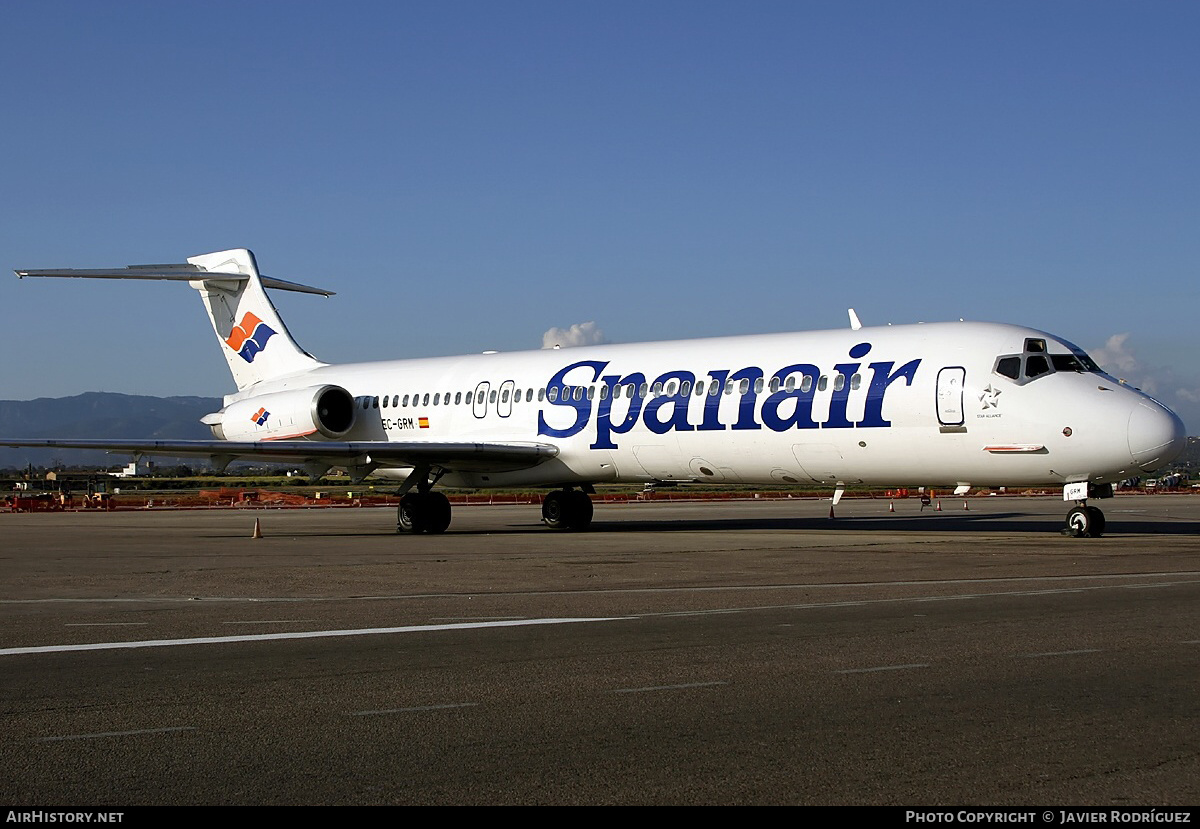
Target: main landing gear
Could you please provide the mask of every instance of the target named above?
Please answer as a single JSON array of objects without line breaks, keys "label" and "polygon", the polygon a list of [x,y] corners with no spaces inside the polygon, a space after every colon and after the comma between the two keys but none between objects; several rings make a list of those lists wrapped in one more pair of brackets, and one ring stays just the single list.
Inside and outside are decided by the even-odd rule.
[{"label": "main landing gear", "polygon": [[451,521],[451,505],[444,493],[432,491],[422,492],[406,492],[398,506],[397,527],[398,532],[441,534],[445,532]]},{"label": "main landing gear", "polygon": [[1098,508],[1087,504],[1088,497],[1103,498],[1113,497],[1112,484],[1094,485],[1082,483],[1069,484],[1064,487],[1064,500],[1074,500],[1076,504],[1066,515],[1066,525],[1061,531],[1062,535],[1078,538],[1099,538],[1104,534],[1106,522],[1103,512]]},{"label": "main landing gear", "polygon": [[432,491],[432,487],[444,473],[444,469],[432,474],[430,468],[417,468],[405,482],[405,488],[411,488],[415,485],[416,491],[404,491],[397,512],[397,532],[441,534],[445,532],[451,521],[451,505],[444,493]]},{"label": "main landing gear", "polygon": [[577,490],[565,489],[551,492],[544,498],[542,506],[542,520],[549,528],[565,530],[586,530],[593,519],[593,505],[587,492]]}]

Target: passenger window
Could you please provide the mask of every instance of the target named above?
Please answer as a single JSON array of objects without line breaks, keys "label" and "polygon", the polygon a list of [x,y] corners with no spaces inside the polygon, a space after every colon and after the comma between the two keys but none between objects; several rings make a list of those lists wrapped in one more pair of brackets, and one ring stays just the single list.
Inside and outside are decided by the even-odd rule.
[{"label": "passenger window", "polygon": [[402,406],[407,407],[409,403],[409,395],[405,394],[402,399]]},{"label": "passenger window", "polygon": [[492,389],[489,395],[489,402],[494,404],[497,400],[498,393],[496,389]]},{"label": "passenger window", "polygon": [[389,401],[389,397],[385,396],[384,396],[382,400],[382,404],[383,408],[388,408]]},{"label": "passenger window", "polygon": [[508,403],[509,399],[509,389],[503,389],[501,396],[501,403]]},{"label": "passenger window", "polygon": [[745,395],[749,393],[750,386],[750,382],[749,378],[743,378],[740,383],[740,394]]},{"label": "passenger window", "polygon": [[794,375],[789,375],[787,378],[784,386],[787,392],[794,392],[796,385],[796,380]]},{"label": "passenger window", "polygon": [[691,385],[690,381],[682,381],[679,392],[680,396],[688,396],[691,392]]},{"label": "passenger window", "polygon": [[549,387],[547,394],[548,400],[553,403],[557,400],[558,393],[557,392],[557,387]]},{"label": "passenger window", "polygon": [[851,378],[851,390],[858,390],[861,386],[861,375],[856,373]]},{"label": "passenger window", "polygon": [[652,394],[656,397],[661,396],[663,389],[663,384],[660,382],[656,382],[652,387]]},{"label": "passenger window", "polygon": [[708,391],[709,396],[717,397],[720,393],[720,385],[715,379],[711,384]]},{"label": "passenger window", "polygon": [[771,392],[778,392],[780,388],[781,384],[779,376],[775,376],[771,379],[769,388]]},{"label": "passenger window", "polygon": [[539,388],[538,393],[538,401],[542,403],[545,398],[546,392],[546,388]]},{"label": "passenger window", "polygon": [[802,382],[801,386],[801,390],[803,393],[807,393],[812,390],[813,380],[812,376],[805,375]]},{"label": "passenger window", "polygon": [[825,391],[827,387],[828,383],[828,377],[823,375],[819,378],[817,387],[819,391]]},{"label": "passenger window", "polygon": [[845,375],[839,374],[834,377],[833,387],[835,391],[839,391],[843,389],[845,384]]},{"label": "passenger window", "polygon": [[422,400],[422,405],[428,406],[430,401],[430,397],[429,393],[424,393]]}]

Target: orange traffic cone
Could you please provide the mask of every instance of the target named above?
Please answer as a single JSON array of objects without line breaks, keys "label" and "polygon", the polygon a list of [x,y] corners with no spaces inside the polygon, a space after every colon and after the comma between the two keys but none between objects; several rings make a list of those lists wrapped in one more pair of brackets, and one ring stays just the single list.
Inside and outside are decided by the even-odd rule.
[{"label": "orange traffic cone", "polygon": [[261,531],[259,519],[256,518],[254,526],[252,535],[251,537],[255,539],[260,539],[263,537]]}]

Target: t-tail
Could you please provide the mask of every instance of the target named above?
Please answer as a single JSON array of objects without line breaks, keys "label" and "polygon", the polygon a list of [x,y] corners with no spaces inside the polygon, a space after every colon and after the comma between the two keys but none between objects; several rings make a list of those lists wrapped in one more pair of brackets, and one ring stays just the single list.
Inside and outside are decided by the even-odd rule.
[{"label": "t-tail", "polygon": [[119,269],[80,270],[76,269],[15,271],[19,277],[63,277],[136,279],[186,281],[200,293],[221,349],[240,392],[260,382],[314,369],[324,364],[302,349],[291,336],[264,289],[271,288],[331,296],[333,292],[260,275],[253,253],[246,249],[232,249],[189,257],[185,264],[137,265]]}]

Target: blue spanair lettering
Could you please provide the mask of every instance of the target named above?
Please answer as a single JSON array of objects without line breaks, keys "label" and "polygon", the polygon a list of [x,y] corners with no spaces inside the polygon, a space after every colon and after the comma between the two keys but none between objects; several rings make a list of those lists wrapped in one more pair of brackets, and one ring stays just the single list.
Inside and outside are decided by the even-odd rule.
[{"label": "blue spanair lettering", "polygon": [[[838,389],[835,382],[835,387],[831,400],[828,417],[821,428],[850,428],[854,425],[847,419],[847,410],[849,398],[852,390],[852,379],[859,369],[860,363],[848,363],[836,364],[834,368],[842,378],[842,387]],[[871,347],[870,343],[859,343],[849,350],[849,357],[857,360],[863,357],[870,351]]]},{"label": "blue spanair lettering", "polygon": [[730,371],[722,369],[707,372],[712,381],[707,392],[704,397],[703,419],[697,430],[706,431],[726,430],[727,426],[719,422],[719,410],[723,389]]},{"label": "blue spanair lettering", "polygon": [[[616,449],[617,445],[611,439],[612,433],[623,434],[629,432],[638,421],[641,413],[643,399],[637,390],[646,382],[645,374],[639,372],[635,372],[623,377],[616,375],[606,375],[603,379],[608,393],[602,393],[597,409],[596,418],[596,441],[589,447],[595,449]],[[622,395],[621,399],[626,400],[628,404],[625,416],[620,423],[613,423],[612,418],[613,405],[621,391],[631,385],[635,388],[632,397]]]},{"label": "blue spanair lettering", "polygon": [[870,363],[873,374],[864,411],[864,418],[856,424],[860,427],[889,427],[891,422],[882,418],[882,411],[886,390],[895,380],[903,378],[907,385],[911,385],[921,360],[914,359],[892,373],[893,361]]},{"label": "blue spanair lettering", "polygon": [[[595,438],[590,448],[610,450],[619,448],[613,436],[630,433],[640,422],[650,433],[763,429],[781,433],[792,429],[837,428],[887,428],[892,424],[882,416],[887,390],[898,381],[912,387],[921,359],[914,359],[895,369],[895,361],[870,362],[871,378],[864,397],[862,420],[851,422],[848,416],[850,401],[855,392],[853,381],[872,345],[860,342],[847,352],[853,361],[834,365],[834,376],[843,382],[832,390],[826,422],[817,423],[812,414],[822,372],[815,364],[794,362],[771,375],[770,387],[776,390],[765,395],[764,370],[756,366],[710,370],[701,395],[682,391],[696,387],[696,374],[682,369],[665,372],[648,384],[644,372],[600,376],[610,362],[586,360],[564,366],[547,383],[546,405],[538,410],[538,434],[554,438],[569,438],[582,432],[595,415]],[[721,421],[722,399],[737,393],[736,415],[731,411],[732,399],[725,408],[725,417],[735,419],[732,424]],[[701,407],[700,424],[688,420],[691,407]],[[555,409],[547,407],[563,407],[571,411],[554,416]],[[649,388],[659,388],[659,395],[647,394]],[[672,395],[663,392],[676,383]],[[563,428],[549,422],[562,423],[570,420]],[[593,393],[599,382],[599,395]]]},{"label": "blue spanair lettering", "polygon": [[730,376],[730,380],[740,382],[745,381],[746,391],[742,393],[738,409],[739,413],[738,420],[733,424],[732,429],[737,430],[756,430],[761,429],[761,425],[754,419],[755,404],[758,397],[755,384],[763,379],[763,372],[760,368],[752,366],[740,370]]},{"label": "blue spanair lettering", "polygon": [[[656,434],[664,434],[669,431],[692,431],[695,427],[688,422],[687,411],[690,397],[682,395],[677,388],[675,394],[667,395],[665,391],[659,396],[651,398],[643,407],[643,420],[649,430]],[[655,380],[651,387],[667,388],[668,382],[677,381],[680,389],[685,381],[690,385],[695,382],[695,376],[691,372],[681,370],[665,372]],[[659,410],[668,406],[672,408],[670,418],[664,422],[659,416]]]},{"label": "blue spanair lettering", "polygon": [[[775,373],[772,379],[778,379],[781,386],[780,390],[771,394],[764,402],[761,414],[763,424],[772,431],[781,432],[792,428],[807,429],[815,429],[818,425],[812,418],[813,401],[815,393],[815,382],[811,382],[807,391],[802,391],[804,377],[814,378],[820,375],[820,370],[812,364],[798,363],[784,368]],[[789,414],[780,414],[780,407],[787,402],[794,403]],[[794,387],[791,391],[786,388],[788,377],[795,375]]]},{"label": "blue spanair lettering", "polygon": [[591,417],[592,401],[586,393],[580,395],[578,400],[574,399],[573,386],[566,383],[567,375],[577,369],[588,367],[592,369],[592,378],[573,384],[578,387],[596,382],[602,370],[608,365],[607,361],[582,361],[566,366],[554,375],[548,385],[548,390],[557,389],[557,399],[550,402],[554,405],[575,408],[575,422],[565,429],[552,428],[546,421],[543,410],[539,409],[538,416],[538,434],[553,437],[564,438],[573,436],[582,430]]}]

